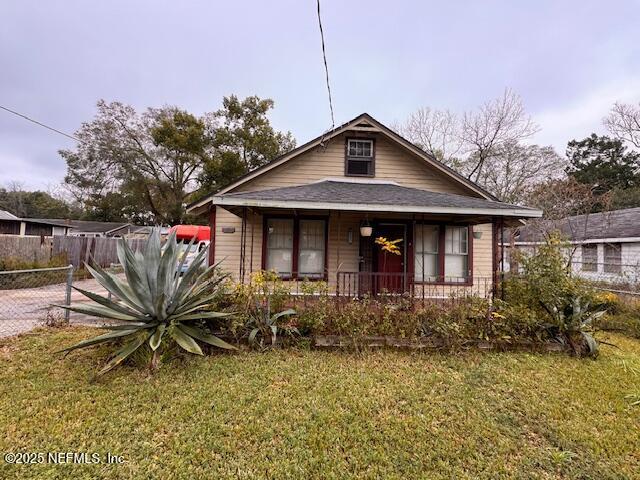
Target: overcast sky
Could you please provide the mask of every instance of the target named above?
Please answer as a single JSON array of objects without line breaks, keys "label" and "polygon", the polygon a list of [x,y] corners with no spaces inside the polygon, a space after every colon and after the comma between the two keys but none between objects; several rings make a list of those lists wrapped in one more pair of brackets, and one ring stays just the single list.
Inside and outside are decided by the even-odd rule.
[{"label": "overcast sky", "polygon": [[[0,104],[71,133],[94,115],[97,99],[122,101],[140,108],[173,104],[197,114],[218,109],[223,95],[271,97],[277,104],[270,117],[276,129],[291,130],[300,144],[325,131],[330,122],[316,13],[315,0],[225,1],[65,1],[5,0],[0,3]],[[322,0],[322,13],[337,124],[366,111],[387,125],[399,121],[421,105],[462,111],[474,108],[510,87],[521,95],[528,110],[542,129],[534,141],[553,145],[562,154],[569,139],[603,131],[601,119],[614,101],[640,102],[640,1],[457,1]],[[31,188],[44,188],[63,180],[66,166],[56,151],[74,146],[72,141],[0,110],[0,185],[16,179]]]}]

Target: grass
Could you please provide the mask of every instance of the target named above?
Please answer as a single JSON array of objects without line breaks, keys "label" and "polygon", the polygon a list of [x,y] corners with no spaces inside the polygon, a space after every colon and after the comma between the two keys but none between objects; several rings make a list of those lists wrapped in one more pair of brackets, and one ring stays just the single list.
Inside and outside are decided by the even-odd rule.
[{"label": "grass", "polygon": [[104,348],[74,352],[66,358],[51,352],[94,333],[85,327],[42,331],[0,341],[0,452],[83,452],[122,455],[126,464],[8,465],[0,460],[0,478],[296,478],[595,478],[638,478],[640,474],[640,407],[632,404],[640,393],[640,341],[610,334],[607,338],[621,348],[604,347],[601,357],[595,361],[555,355],[468,352],[458,356],[380,350],[363,354],[313,351],[281,351],[214,355],[206,358],[189,358],[164,365],[155,376],[128,366],[93,383],[88,380],[108,352]]}]

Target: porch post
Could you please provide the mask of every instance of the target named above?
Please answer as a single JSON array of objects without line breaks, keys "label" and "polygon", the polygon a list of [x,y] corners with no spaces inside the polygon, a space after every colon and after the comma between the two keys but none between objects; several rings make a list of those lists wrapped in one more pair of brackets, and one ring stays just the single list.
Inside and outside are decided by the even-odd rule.
[{"label": "porch post", "polygon": [[500,218],[500,261],[499,265],[500,271],[500,296],[503,301],[504,299],[504,240],[504,218]]},{"label": "porch post", "polygon": [[253,272],[253,261],[254,243],[254,239],[255,217],[255,213],[252,209],[250,212],[251,216],[251,227],[250,225],[251,231],[250,256],[249,272],[250,276]]},{"label": "porch post", "polygon": [[208,263],[210,266],[214,264],[215,260],[216,226],[216,215],[217,207],[214,205],[212,205],[209,210],[210,241],[208,256]]},{"label": "porch post", "polygon": [[492,259],[492,275],[493,279],[492,297],[495,298],[497,293],[498,281],[498,256],[499,252],[498,245],[498,229],[497,220],[494,216],[492,219],[492,248],[493,252]]},{"label": "porch post", "polygon": [[246,228],[247,212],[247,208],[243,206],[241,229],[240,251],[239,274],[239,279],[240,283],[244,283],[245,265],[246,241]]}]

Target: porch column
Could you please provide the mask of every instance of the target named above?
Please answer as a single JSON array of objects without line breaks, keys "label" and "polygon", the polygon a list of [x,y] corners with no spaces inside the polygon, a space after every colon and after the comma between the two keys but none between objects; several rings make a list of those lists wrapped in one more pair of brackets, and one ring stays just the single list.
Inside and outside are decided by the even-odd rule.
[{"label": "porch column", "polygon": [[215,251],[216,233],[215,235],[216,227],[216,213],[217,207],[214,205],[212,205],[209,210],[210,241],[208,256],[208,263],[211,267],[215,262]]}]

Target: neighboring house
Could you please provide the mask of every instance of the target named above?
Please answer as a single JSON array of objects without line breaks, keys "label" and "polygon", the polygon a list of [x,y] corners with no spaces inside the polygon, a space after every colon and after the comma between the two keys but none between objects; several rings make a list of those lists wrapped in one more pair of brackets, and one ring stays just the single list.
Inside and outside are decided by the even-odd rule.
[{"label": "neighboring house", "polygon": [[0,210],[0,235],[33,236],[42,236],[47,237],[59,235],[66,235],[71,227],[67,226],[64,220],[48,220],[42,219],[20,218],[6,211]]},{"label": "neighboring house", "polygon": [[108,222],[58,219],[29,219],[33,221],[54,222],[65,225],[69,227],[68,236],[93,237],[119,237],[124,236],[140,228],[127,222]]},{"label": "neighboring house", "polygon": [[[626,282],[640,282],[640,208],[625,209],[570,217],[556,222],[551,226],[545,226],[544,230],[557,230],[563,238],[567,240],[570,246],[567,250],[567,257],[571,257],[572,267],[575,272],[586,278],[603,281]],[[505,267],[509,270],[512,256],[508,253],[510,248],[517,248],[526,253],[532,253],[540,244],[544,243],[544,235],[541,229],[532,224],[514,230],[514,239],[505,239]]]},{"label": "neighboring house", "polygon": [[[541,211],[500,202],[476,184],[447,167],[367,114],[362,114],[341,126],[324,134],[242,177],[229,186],[190,205],[189,213],[208,214],[213,235],[209,263],[221,261],[221,266],[237,280],[246,282],[252,272],[264,269],[277,271],[282,278],[294,280],[327,280],[331,292],[358,294],[384,291],[411,291],[417,296],[437,291],[439,296],[464,289],[485,295],[489,294],[500,267],[499,235],[502,228],[515,225],[520,219],[541,216]],[[374,241],[379,237],[398,240],[399,255],[385,254]]]}]

